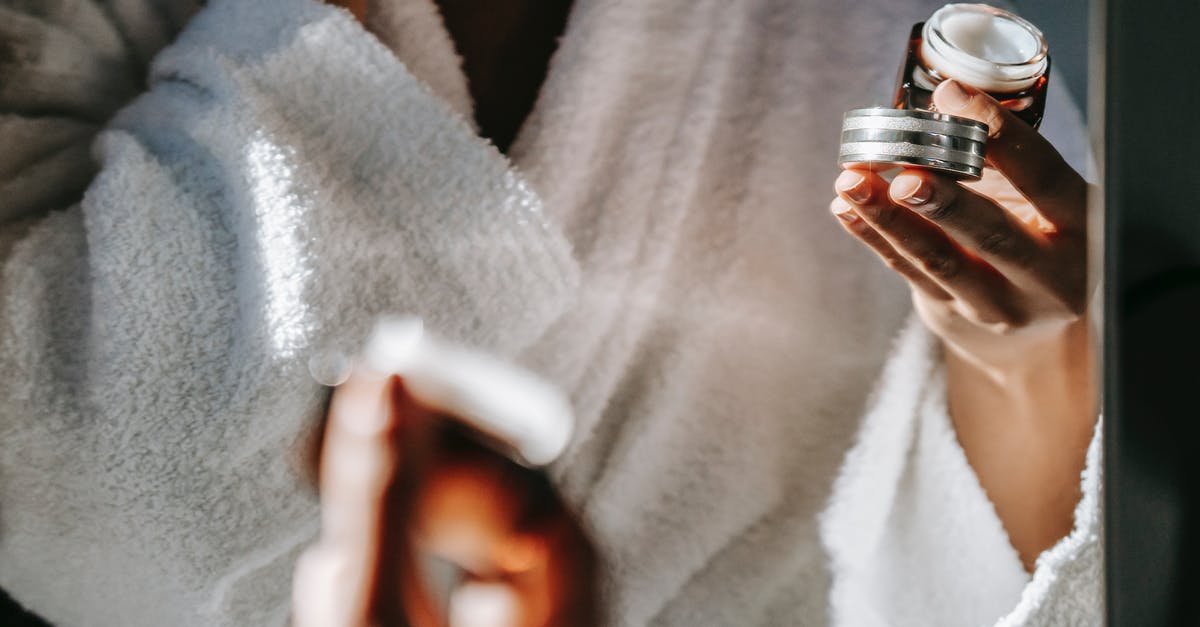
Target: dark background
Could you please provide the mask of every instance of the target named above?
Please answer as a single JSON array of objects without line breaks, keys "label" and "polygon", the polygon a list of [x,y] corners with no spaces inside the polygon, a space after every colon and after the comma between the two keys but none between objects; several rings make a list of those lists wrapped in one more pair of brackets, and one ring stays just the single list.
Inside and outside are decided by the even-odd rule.
[{"label": "dark background", "polygon": [[1106,66],[1093,67],[1093,75],[1103,77],[1104,101],[1105,235],[1105,410],[1106,534],[1109,625],[1115,626],[1200,625],[1200,410],[1195,397],[1200,390],[1200,183],[1193,151],[1200,147],[1200,127],[1196,107],[1200,89],[1200,64],[1196,60],[1196,28],[1200,23],[1200,1],[1180,0],[1147,3],[1130,0],[1108,0],[1104,15]]}]

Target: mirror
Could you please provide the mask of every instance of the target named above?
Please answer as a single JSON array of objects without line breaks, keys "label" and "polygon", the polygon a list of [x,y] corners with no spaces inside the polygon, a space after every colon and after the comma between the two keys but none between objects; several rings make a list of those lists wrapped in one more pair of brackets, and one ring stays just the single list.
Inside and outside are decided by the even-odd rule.
[{"label": "mirror", "polygon": [[[1097,381],[1100,233],[1098,156],[1112,173],[1114,153],[1089,136],[1114,88],[1088,67],[1089,8],[1085,1],[943,8],[941,1],[803,2],[344,0],[67,0],[52,3],[0,2],[0,304],[0,394],[9,401],[0,418],[0,586],[9,596],[0,624],[541,624],[1093,624],[1103,620],[1102,504]],[[414,315],[422,332],[373,345],[381,317]]]},{"label": "mirror", "polygon": [[[1134,2],[1106,2],[1101,26],[1107,31],[1101,70],[1093,75],[1104,77],[1103,98],[1104,167],[1108,184],[1105,191],[1105,350],[1106,526],[1109,625],[1173,625],[1197,623],[1200,613],[1193,592],[1200,584],[1200,575],[1195,566],[1198,549],[1196,530],[1200,491],[1192,448],[1196,433],[1194,405],[1187,394],[1198,381],[1193,359],[1199,340],[1193,320],[1199,304],[1200,214],[1193,199],[1198,185],[1184,150],[1200,139],[1180,108],[1190,101],[1200,70],[1180,59],[1194,46],[1190,27],[1200,19],[1200,8],[1193,3],[1172,3],[1147,13]],[[1183,90],[1146,98],[1144,85],[1181,85]],[[1160,191],[1176,184],[1179,202],[1168,201]]]}]

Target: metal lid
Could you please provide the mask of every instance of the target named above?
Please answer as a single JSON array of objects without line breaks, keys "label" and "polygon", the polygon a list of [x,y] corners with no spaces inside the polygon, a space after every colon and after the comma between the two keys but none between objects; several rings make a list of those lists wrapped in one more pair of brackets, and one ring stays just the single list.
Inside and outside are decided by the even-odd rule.
[{"label": "metal lid", "polygon": [[988,125],[971,119],[923,110],[869,108],[847,111],[844,116],[838,163],[879,163],[927,168],[961,178],[976,179],[980,177],[985,163],[985,145],[988,134]]}]

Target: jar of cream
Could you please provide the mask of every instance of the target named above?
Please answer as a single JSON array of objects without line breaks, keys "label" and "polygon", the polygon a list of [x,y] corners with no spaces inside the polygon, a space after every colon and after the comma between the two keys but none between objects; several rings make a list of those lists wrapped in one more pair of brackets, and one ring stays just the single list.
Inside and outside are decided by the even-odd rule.
[{"label": "jar of cream", "polygon": [[1027,123],[1037,128],[1044,114],[1050,64],[1046,41],[1041,31],[1029,22],[1010,12],[982,4],[947,4],[933,14],[927,21],[915,24],[911,32],[907,55],[901,68],[894,105],[901,109],[933,109],[932,92],[941,81],[951,78],[975,87],[989,94]]},{"label": "jar of cream", "polygon": [[901,69],[893,108],[856,109],[845,113],[838,164],[849,167],[865,164],[873,168],[916,167],[937,171],[962,180],[980,179],[984,165],[988,127],[980,122],[935,111],[932,94],[938,84],[950,78],[983,90],[1036,129],[1044,114],[1050,64],[1045,37],[1033,24],[1009,12],[981,4],[947,4],[912,29],[907,55]]}]

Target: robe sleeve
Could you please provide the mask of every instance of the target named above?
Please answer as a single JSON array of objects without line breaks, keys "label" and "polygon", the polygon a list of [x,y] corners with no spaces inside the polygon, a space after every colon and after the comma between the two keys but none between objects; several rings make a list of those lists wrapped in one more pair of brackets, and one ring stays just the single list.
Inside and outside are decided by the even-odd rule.
[{"label": "robe sleeve", "polygon": [[0,3],[0,147],[0,224],[65,207],[77,201],[97,170],[89,149],[97,133],[118,109],[143,90],[148,60],[180,30],[197,6],[197,0],[5,0]]},{"label": "robe sleeve", "polygon": [[[299,471],[299,451],[323,412],[328,392],[313,377],[335,373],[339,359],[353,355],[379,314],[416,313],[443,336],[505,356],[516,355],[556,319],[574,297],[578,271],[566,240],[544,214],[539,199],[505,159],[345,12],[312,0],[212,0],[152,62],[145,91],[109,120],[105,112],[120,105],[83,102],[88,92],[150,56],[153,46],[132,46],[125,26],[106,36],[121,60],[85,85],[24,95],[5,81],[5,109],[35,139],[77,128],[76,142],[94,133],[94,176],[77,155],[63,180],[22,167],[33,193],[6,205],[0,263],[0,502],[0,588],[55,625],[259,625],[285,622],[293,559],[317,532],[317,506]],[[132,0],[98,4],[110,25],[114,15],[156,16],[129,9]],[[67,79],[49,72],[30,89]],[[43,19],[66,39],[72,29]],[[89,6],[65,1],[21,6]],[[61,19],[82,19],[83,13],[63,10]]]}]

